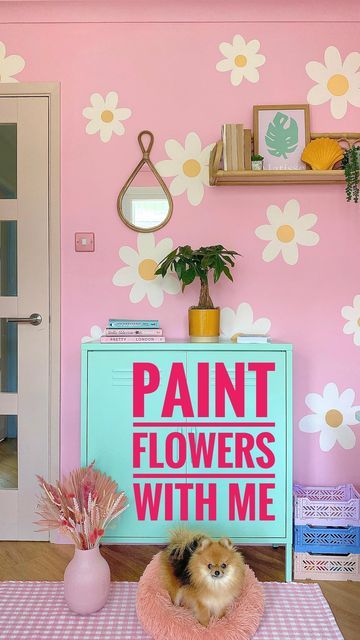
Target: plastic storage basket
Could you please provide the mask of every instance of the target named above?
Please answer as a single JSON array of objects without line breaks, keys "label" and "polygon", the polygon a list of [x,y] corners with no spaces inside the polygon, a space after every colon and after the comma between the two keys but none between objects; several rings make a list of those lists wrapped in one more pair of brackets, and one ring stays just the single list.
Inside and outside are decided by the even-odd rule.
[{"label": "plastic storage basket", "polygon": [[303,526],[296,525],[294,529],[294,549],[298,552],[325,553],[336,554],[360,553],[360,527],[315,527],[307,525]]},{"label": "plastic storage basket", "polygon": [[360,555],[356,554],[342,555],[313,555],[309,553],[302,553],[294,552],[294,579],[302,580],[306,579],[319,580],[331,580],[344,581],[349,580],[356,581],[360,581]]},{"label": "plastic storage basket", "polygon": [[294,519],[295,525],[342,526],[360,526],[360,495],[352,484],[345,484],[332,487],[312,486],[305,486],[297,484],[294,487]]}]

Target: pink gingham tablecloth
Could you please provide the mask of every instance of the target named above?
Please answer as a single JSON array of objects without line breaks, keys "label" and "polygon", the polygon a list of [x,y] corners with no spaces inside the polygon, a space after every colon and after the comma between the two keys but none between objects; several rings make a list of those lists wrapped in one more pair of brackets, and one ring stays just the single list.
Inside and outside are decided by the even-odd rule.
[{"label": "pink gingham tablecloth", "polygon": [[[112,583],[110,595],[107,605],[99,612],[88,616],[81,616],[73,613],[68,609],[63,596],[63,582],[1,582],[0,587],[0,640],[22,639],[28,640],[150,640],[150,636],[143,631],[137,619],[135,606],[137,583],[120,582]],[[263,583],[265,598],[265,613],[254,640],[344,640],[318,584],[284,583]]]}]

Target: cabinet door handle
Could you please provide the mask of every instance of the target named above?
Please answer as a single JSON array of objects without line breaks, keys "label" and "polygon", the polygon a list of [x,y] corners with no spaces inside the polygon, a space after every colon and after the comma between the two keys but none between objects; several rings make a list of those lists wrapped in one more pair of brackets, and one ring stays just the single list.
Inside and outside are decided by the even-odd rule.
[{"label": "cabinet door handle", "polygon": [[40,325],[42,321],[42,317],[41,315],[37,313],[33,313],[28,317],[12,317],[6,318],[6,322],[8,323],[27,324],[35,325]]}]

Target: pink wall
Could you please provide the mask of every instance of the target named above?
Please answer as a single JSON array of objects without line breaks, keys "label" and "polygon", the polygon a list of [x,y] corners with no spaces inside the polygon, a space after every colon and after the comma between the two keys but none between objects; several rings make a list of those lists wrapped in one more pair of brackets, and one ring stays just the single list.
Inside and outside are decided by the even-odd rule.
[{"label": "pink wall", "polygon": [[[340,25],[339,3],[335,22],[282,22],[266,22],[265,14],[259,11],[265,22],[223,22],[220,15],[211,13],[212,22],[133,24],[111,23],[3,24],[0,39],[6,46],[6,55],[17,54],[25,60],[25,68],[15,76],[19,81],[60,81],[62,94],[62,417],[61,436],[62,468],[65,472],[78,464],[80,447],[80,343],[95,324],[103,328],[109,317],[159,317],[167,337],[186,337],[186,308],[196,300],[197,287],[190,287],[184,295],[164,293],[162,305],[154,307],[146,295],[140,302],[130,302],[131,286],[114,286],[112,277],[127,264],[119,256],[119,248],[127,246],[137,250],[137,234],[121,224],[115,208],[118,191],[140,157],[135,137],[145,127],[155,132],[154,161],[166,160],[165,142],[173,138],[183,145],[188,132],[197,132],[203,148],[218,139],[222,122],[240,122],[252,127],[252,105],[306,103],[308,91],[317,83],[306,74],[305,66],[311,61],[324,62],[324,51],[331,45],[338,48],[342,61],[359,47],[359,24],[346,6],[342,19],[353,21]],[[187,192],[174,196],[174,213],[169,225],[154,234],[156,243],[170,237],[174,245],[221,243],[240,252],[234,285],[224,281],[213,287],[213,296],[217,304],[235,311],[242,302],[251,305],[255,320],[264,317],[270,320],[272,339],[294,344],[294,460],[296,481],[311,483],[359,482],[360,425],[347,431],[353,420],[355,406],[360,404],[360,346],[356,345],[356,309],[353,313],[355,334],[345,334],[342,307],[353,305],[353,297],[360,294],[359,259],[360,215],[359,205],[345,203],[344,186],[290,186],[231,188],[206,188],[199,205],[189,203]],[[305,236],[296,264],[288,264],[282,254],[267,262],[261,256],[269,241],[260,238],[268,232],[255,230],[269,223],[266,213],[271,204],[282,210],[291,199],[299,203],[301,217],[311,212],[311,231],[319,235]],[[239,34],[248,42],[257,38],[265,63],[258,67],[259,82],[242,81],[238,87],[231,84],[229,72],[219,72],[215,65],[224,57],[218,49],[221,42],[231,43],[235,34]],[[85,129],[89,121],[83,114],[94,92],[104,97],[110,91],[118,92],[119,107],[131,109],[131,116],[122,122],[126,132],[103,143],[98,133],[89,136]],[[311,108],[311,131],[360,131],[360,79],[357,56],[347,70],[354,96],[342,119],[332,116],[329,101]],[[96,253],[74,253],[74,232],[80,230],[96,232]],[[299,429],[299,420],[313,411],[319,415],[301,423],[321,430],[310,434]],[[321,394],[328,383],[336,383],[339,393],[352,389],[339,399],[333,386],[328,387],[323,400],[312,395],[305,404],[307,394]],[[335,418],[340,413],[344,421],[340,427],[329,427],[324,416]],[[297,225],[293,202],[287,207],[285,215]],[[31,10],[19,14],[18,8],[13,20],[31,20]],[[11,22],[10,3],[6,3],[6,20]],[[226,311],[223,327],[232,319],[231,311]],[[234,15],[234,3],[229,3],[229,16]],[[144,247],[148,260],[152,255],[150,247]],[[123,248],[121,257],[135,254]],[[331,74],[344,72],[343,67],[331,70]],[[329,437],[337,440],[329,451]]]}]

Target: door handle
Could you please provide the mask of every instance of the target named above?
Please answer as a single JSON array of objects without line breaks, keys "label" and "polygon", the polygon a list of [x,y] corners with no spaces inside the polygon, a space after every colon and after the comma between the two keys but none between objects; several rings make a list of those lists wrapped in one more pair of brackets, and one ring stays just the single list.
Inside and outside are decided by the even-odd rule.
[{"label": "door handle", "polygon": [[6,318],[6,322],[9,323],[25,324],[40,325],[42,321],[42,317],[41,315],[37,313],[33,313],[28,317],[20,317]]}]

